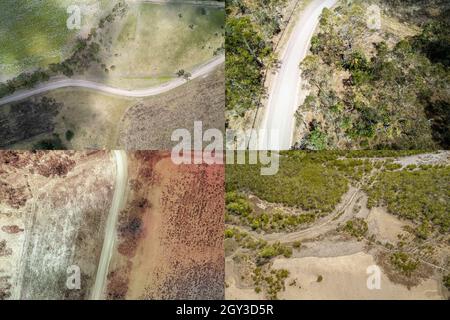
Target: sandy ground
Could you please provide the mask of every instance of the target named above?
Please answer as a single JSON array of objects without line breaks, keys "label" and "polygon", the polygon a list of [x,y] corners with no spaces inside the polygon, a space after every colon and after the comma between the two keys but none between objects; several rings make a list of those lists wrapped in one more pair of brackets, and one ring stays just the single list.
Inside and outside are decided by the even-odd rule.
[{"label": "sandy ground", "polygon": [[396,217],[386,212],[386,210],[382,208],[373,208],[370,212],[367,221],[370,234],[376,234],[378,239],[383,242],[387,241],[394,244],[399,240],[398,235],[406,235],[409,234],[402,229],[405,225],[414,226],[412,224],[406,221],[402,221]]},{"label": "sandy ground", "polygon": [[[311,257],[288,259],[275,259],[273,266],[274,269],[286,269],[290,271],[290,276],[286,281],[288,284],[292,279],[297,279],[297,286],[286,286],[286,291],[279,294],[281,299],[362,299],[366,300],[379,299],[392,299],[396,300],[411,299],[442,299],[440,292],[440,283],[434,279],[430,279],[423,282],[418,286],[414,287],[409,290],[404,286],[392,283],[383,272],[381,275],[381,290],[369,290],[367,287],[367,280],[369,276],[366,271],[368,267],[376,264],[373,257],[366,253],[361,252],[352,255],[336,257],[323,258]],[[320,283],[317,280],[319,275],[322,275],[323,279]]]}]

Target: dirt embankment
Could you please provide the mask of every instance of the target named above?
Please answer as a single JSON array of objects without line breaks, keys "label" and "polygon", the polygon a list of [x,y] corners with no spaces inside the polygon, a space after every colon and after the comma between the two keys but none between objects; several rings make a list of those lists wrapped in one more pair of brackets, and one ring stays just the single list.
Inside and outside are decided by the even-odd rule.
[{"label": "dirt embankment", "polygon": [[173,164],[168,153],[156,152],[137,152],[129,156],[129,193],[127,206],[119,218],[117,251],[113,256],[108,281],[107,298],[112,299],[221,299],[224,295],[223,217],[224,204],[223,193],[224,170],[223,166],[191,165],[178,166]]}]

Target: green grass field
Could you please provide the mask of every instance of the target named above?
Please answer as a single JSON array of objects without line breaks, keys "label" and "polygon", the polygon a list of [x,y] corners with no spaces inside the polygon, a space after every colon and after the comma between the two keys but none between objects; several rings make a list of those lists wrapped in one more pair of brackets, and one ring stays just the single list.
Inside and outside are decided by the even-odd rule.
[{"label": "green grass field", "polygon": [[177,4],[161,5],[143,3],[133,5],[125,19],[112,44],[110,57],[106,59],[108,67],[115,66],[109,73],[109,81],[114,84],[136,87],[152,85],[166,81],[174,77],[176,72],[181,69],[189,70],[213,58],[215,51],[224,44],[223,31],[225,14],[223,9]]},{"label": "green grass field", "polygon": [[[115,85],[135,88],[158,84],[169,81],[179,69],[189,70],[211,59],[216,51],[223,43],[223,38],[225,14],[223,9],[179,4],[158,5],[146,3],[131,4],[127,16],[104,31],[102,36],[104,48],[102,58],[105,68],[109,69],[107,75],[104,69],[94,68],[86,73],[87,78]],[[39,67],[45,68],[52,63],[58,63],[70,56],[76,37],[80,35],[87,36],[91,27],[97,26],[99,19],[108,13],[108,9],[114,5],[115,1],[75,0],[2,0],[0,4],[0,83],[25,71],[31,71]],[[78,5],[82,13],[82,21],[81,30],[69,30],[66,25],[69,15],[66,8],[71,5]]]},{"label": "green grass field", "polygon": [[45,67],[49,64],[59,62],[70,54],[73,41],[78,34],[79,30],[69,30],[66,25],[68,17],[67,8],[71,5],[78,5],[82,12],[82,28],[91,24],[99,13],[98,9],[103,8],[107,5],[108,1],[82,0],[1,0],[0,5],[0,81],[17,75],[22,72],[39,67]]}]

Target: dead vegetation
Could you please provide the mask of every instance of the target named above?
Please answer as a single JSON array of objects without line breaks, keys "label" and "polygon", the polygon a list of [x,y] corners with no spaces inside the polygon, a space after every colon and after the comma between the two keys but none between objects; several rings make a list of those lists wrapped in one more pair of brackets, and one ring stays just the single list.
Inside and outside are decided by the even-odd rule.
[{"label": "dead vegetation", "polygon": [[[20,295],[13,298],[28,299],[84,299],[89,297],[90,289],[95,278],[96,266],[101,252],[105,217],[109,210],[113,189],[115,167],[109,152],[104,151],[88,152],[46,151],[2,151],[0,156],[0,267],[6,276],[11,277],[11,291]],[[81,289],[71,290],[66,287],[68,266],[79,266],[81,274]],[[4,297],[9,298],[5,294],[0,293]]]},{"label": "dead vegetation", "polygon": [[224,106],[225,102],[224,81],[224,71],[222,67],[205,77],[190,81],[184,85],[169,92],[153,97],[148,98],[128,110],[121,121],[121,129],[118,146],[132,150],[169,150],[176,144],[170,140],[172,133],[175,129],[184,128],[193,133],[194,121],[202,121],[204,130],[215,128],[224,131]]},{"label": "dead vegetation", "polygon": [[4,256],[8,256],[12,254],[12,249],[7,247],[7,243],[6,240],[1,240],[0,243],[0,257]]},{"label": "dead vegetation", "polygon": [[119,243],[108,277],[108,290],[107,295],[109,299],[204,299],[223,298],[223,280],[224,274],[222,238],[223,230],[223,203],[216,200],[223,198],[223,166],[189,165],[176,166],[171,162],[169,152],[134,152],[129,158],[129,183],[128,204],[120,214],[118,227]]},{"label": "dead vegetation", "polygon": [[1,229],[3,232],[11,234],[15,234],[24,231],[25,230],[16,225],[9,225],[7,226],[3,226]]},{"label": "dead vegetation", "polygon": [[10,288],[11,290],[10,277],[8,276],[0,276],[0,300],[4,300],[8,299],[11,295]]}]

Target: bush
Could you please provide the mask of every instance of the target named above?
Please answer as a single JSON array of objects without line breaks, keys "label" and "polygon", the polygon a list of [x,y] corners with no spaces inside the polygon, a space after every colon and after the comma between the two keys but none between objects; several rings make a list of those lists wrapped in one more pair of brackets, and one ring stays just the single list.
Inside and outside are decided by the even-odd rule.
[{"label": "bush", "polygon": [[33,150],[66,150],[66,149],[58,135],[54,135],[53,138],[48,139],[44,139],[34,144],[32,147]]},{"label": "bush", "polygon": [[420,237],[426,237],[437,226],[442,233],[447,233],[450,229],[450,216],[448,213],[448,205],[450,202],[450,196],[447,190],[450,183],[450,166],[438,167],[431,166],[426,168],[421,167],[417,170],[413,171],[404,170],[400,171],[390,171],[382,172],[371,188],[367,192],[369,197],[368,204],[369,209],[370,207],[386,205],[389,212],[404,218],[417,222],[420,226],[417,230],[416,234]]},{"label": "bush", "polygon": [[354,219],[347,221],[344,227],[343,226],[343,230],[352,236],[361,239],[367,234],[368,228],[367,222],[364,219],[360,218],[354,218]]},{"label": "bush", "polygon": [[305,144],[305,148],[308,150],[320,151],[326,149],[328,141],[328,138],[326,134],[320,130],[321,129],[315,128],[309,135],[306,140]]},{"label": "bush", "polygon": [[443,284],[449,291],[450,289],[450,274],[447,274],[447,275],[443,277]]},{"label": "bush", "polygon": [[293,245],[294,248],[299,249],[301,246],[301,241],[295,241]]},{"label": "bush", "polygon": [[67,141],[71,141],[74,136],[74,132],[70,130],[67,130],[65,134],[66,139]]},{"label": "bush", "polygon": [[419,262],[416,260],[410,257],[407,253],[403,252],[396,252],[391,255],[390,260],[393,266],[399,271],[409,277],[411,276],[413,272],[418,268]]},{"label": "bush", "polygon": [[289,271],[284,269],[274,270],[274,269],[258,267],[254,269],[252,278],[255,286],[255,292],[261,292],[261,288],[264,288],[269,299],[274,300],[278,299],[278,293],[285,290],[285,281],[289,276]]}]

